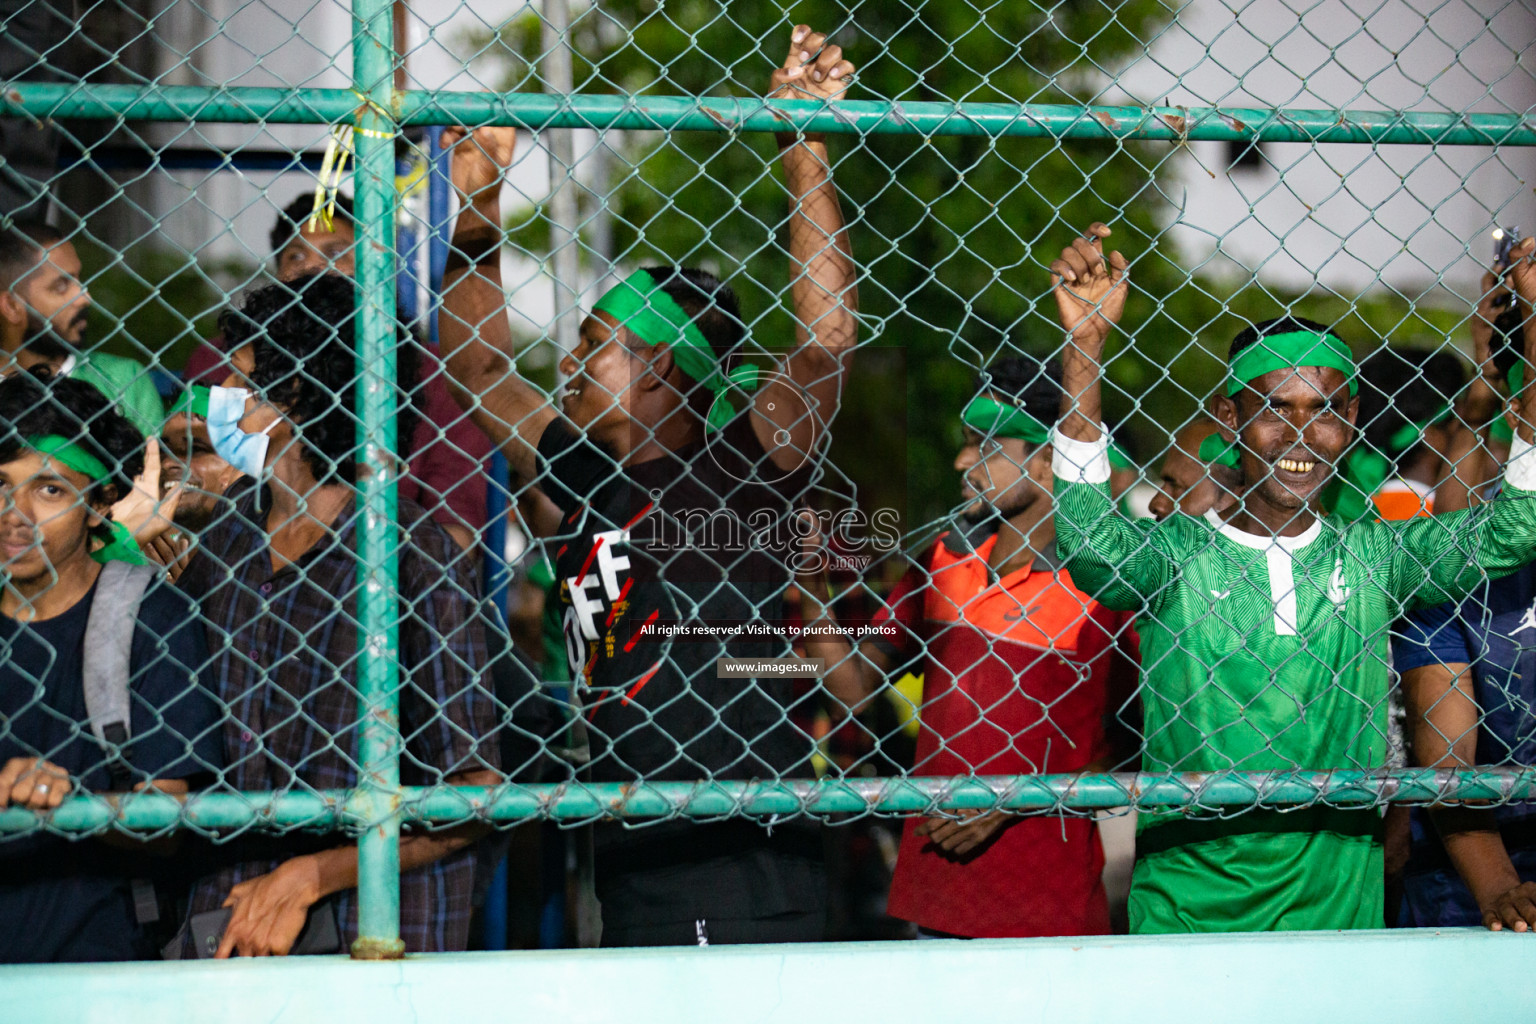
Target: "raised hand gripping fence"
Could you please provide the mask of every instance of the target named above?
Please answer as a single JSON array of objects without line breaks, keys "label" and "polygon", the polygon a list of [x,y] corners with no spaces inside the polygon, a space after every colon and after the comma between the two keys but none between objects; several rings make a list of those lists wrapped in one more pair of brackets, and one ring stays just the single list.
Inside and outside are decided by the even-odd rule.
[{"label": "raised hand gripping fence", "polygon": [[[1248,694],[1223,693],[1232,713],[1225,721],[1198,709],[1202,687],[1176,695],[1136,686],[1098,696],[1108,728],[1077,722],[1102,750],[1079,749],[1066,719],[1081,688],[1105,686],[1093,657],[1077,659],[1086,604],[1069,623],[1009,597],[1003,610],[982,609],[998,573],[944,608],[934,594],[946,572],[978,562],[968,548],[944,556],[945,537],[958,538],[955,474],[948,469],[973,389],[970,379],[1004,354],[1066,355],[1068,393],[1088,407],[1083,364],[1072,361],[1091,346],[1063,341],[1046,266],[1094,221],[1131,257],[1126,319],[1104,362],[1105,405],[1121,441],[1144,466],[1178,450],[1172,439],[1224,381],[1227,340],[1243,322],[1307,315],[1352,341],[1357,357],[1389,341],[1428,338],[1436,351],[1453,353],[1499,309],[1471,312],[1491,226],[1536,222],[1528,188],[1536,148],[1536,83],[1518,68],[1532,57],[1532,12],[1510,6],[1471,29],[1443,11],[1414,12],[1423,29],[1407,32],[1379,11],[1368,19],[1338,5],[1211,7],[1200,27],[1156,4],[1089,9],[1027,5],[1017,10],[966,4],[758,5],[752,14],[714,4],[526,8],[502,24],[447,31],[448,16],[381,0],[353,0],[351,74],[346,86],[303,73],[275,84],[228,84],[160,21],[142,27],[135,44],[157,53],[154,72],[138,74],[129,45],[103,50],[93,73],[67,82],[38,73],[54,65],[51,51],[2,86],[2,111],[34,131],[60,132],[80,153],[72,177],[44,181],[54,202],[82,224],[66,233],[81,249],[98,233],[100,181],[81,169],[97,152],[85,125],[105,122],[100,138],[128,139],[137,215],[170,226],[179,215],[229,219],[207,233],[208,252],[238,217],[235,203],[155,194],[192,138],[223,154],[222,174],[259,159],[251,142],[221,143],[220,126],[351,125],[355,245],[321,253],[317,267],[355,263],[355,518],[334,521],[356,571],[355,587],[335,576],[330,609],[280,604],[292,577],[320,572],[302,544],[289,559],[287,543],[261,503],[240,507],[252,528],[273,530],[273,571],[250,577],[230,561],[182,584],[194,601],[233,580],[267,578],[254,605],[203,605],[213,647],[193,679],[217,694],[224,764],[217,784],[184,795],[76,793],[48,811],[0,810],[0,832],[96,836],[112,828],[153,837],[188,828],[223,841],[249,834],[339,829],[356,836],[356,957],[398,956],[401,940],[402,825],[430,825],[413,842],[462,824],[930,816],[989,809],[1084,816],[1098,809],[1235,816],[1263,808],[1349,808],[1368,816],[1387,804],[1476,800],[1504,805],[1531,797],[1536,772],[1521,741],[1498,752],[1502,736],[1530,734],[1518,691],[1502,693],[1500,707],[1480,707],[1477,766],[1446,741],[1431,768],[1387,758],[1386,604],[1362,636],[1347,597],[1396,600],[1398,610],[1477,594],[1483,568],[1500,575],[1519,559],[1514,536],[1527,527],[1487,501],[1429,541],[1430,527],[1380,531],[1321,568],[1199,581],[1204,610],[1172,612],[1180,549],[1194,558],[1220,548],[1220,526],[1175,550],[1153,529],[1100,552],[1102,600],[1125,614],[1105,629],[1104,660],[1131,653],[1134,628],[1173,646],[1142,649],[1143,666],[1179,659],[1201,664],[1209,689],[1242,633],[1220,603],[1249,586],[1275,605],[1275,636],[1299,639],[1277,658],[1325,663],[1323,691],[1287,691],[1288,668],[1275,669]],[[675,426],[654,423],[644,435],[586,450],[573,438],[569,452],[528,431],[547,429],[548,414],[499,387],[512,362],[473,364],[480,338],[507,347],[529,325],[577,358],[560,369],[579,369],[566,409],[589,431],[609,430],[584,404],[617,377],[600,377],[601,338],[580,340],[573,313],[642,266],[704,263],[739,292],[764,395],[779,380],[811,392],[801,420],[773,421],[785,438],[804,419],[824,416],[818,385],[844,372],[842,408],[793,497],[823,507],[823,527],[874,499],[891,508],[918,575],[916,592],[857,554],[864,541],[831,529],[821,554],[798,531],[767,546],[778,557],[869,571],[841,579],[844,610],[859,598],[882,607],[886,633],[904,632],[920,649],[906,661],[931,689],[900,707],[894,724],[871,711],[885,694],[847,700],[832,684],[770,685],[771,674],[716,678],[714,657],[679,668],[686,627],[721,656],[742,653],[719,639],[733,628],[749,657],[789,653],[787,642],[752,647],[753,624],[783,634],[788,619],[771,610],[789,585],[789,565],[765,576],[750,547],[693,542],[713,525],[658,515],[649,551],[628,534],[662,499],[624,477],[636,451],[659,457],[697,445],[665,473],[667,486],[698,477],[706,458],[724,474],[718,493],[760,495],[757,477],[738,478],[742,426],[678,443]],[[473,628],[429,608],[445,594],[479,597],[468,556],[448,547],[425,550],[398,497],[403,459],[414,443],[397,430],[397,414],[428,390],[401,373],[397,360],[416,362],[421,345],[402,339],[402,309],[422,293],[442,330],[446,376],[488,382],[470,402],[477,421],[521,469],[510,485],[491,486],[522,507],[523,536],[541,534],[549,559],[568,570],[546,593],[562,604],[575,677],[567,716],[554,730],[521,718],[561,690],[548,683],[514,700],[492,683],[487,638],[503,621],[478,611]],[[1383,449],[1382,476],[1352,474],[1351,482],[1410,480],[1409,456],[1432,464],[1431,481],[1479,492],[1496,475],[1485,456],[1491,419],[1425,355],[1407,372],[1373,377],[1361,361],[1363,440],[1352,466],[1368,463],[1366,449]],[[510,126],[536,133],[551,160],[546,181],[525,152],[511,164],[515,189],[545,188],[549,198],[512,213],[505,223],[515,254],[502,308],[500,238],[488,251],[465,226],[476,203],[501,192],[500,177],[472,186],[452,237],[446,201],[450,156],[437,145],[443,127]],[[327,374],[274,345],[276,322],[305,309],[294,291],[242,329],[236,317],[218,325],[252,347],[254,364],[235,369],[265,393],[236,414],[241,434],[287,419],[270,447],[304,446],[305,428],[338,411],[299,405]],[[99,278],[135,278],[147,297],[131,314],[174,303],[186,339],[209,331],[207,316],[225,304],[191,292],[225,285],[206,265],[205,243],[179,228],[172,248],[191,266],[152,280],[123,255],[107,255]],[[848,97],[762,99],[796,20],[835,30],[833,42],[857,68]],[[1274,718],[1284,704],[1364,738],[1322,765],[1284,758],[1290,721]],[[966,467],[984,465],[1005,447],[1009,466],[1033,460],[1049,436],[1004,430],[967,412]],[[501,92],[416,85],[402,69],[413,52],[456,45],[465,66]],[[1058,507],[1061,558],[1075,576],[1113,513],[1109,501]],[[983,639],[945,649],[945,676],[973,707],[963,724],[940,716],[932,642],[945,628]],[[824,219],[826,179],[837,177],[859,298],[826,283],[827,263],[837,263],[842,223]],[[592,663],[664,634],[650,666],[603,686],[592,685]],[[266,686],[283,668],[244,636],[320,663],[312,692]],[[904,662],[893,654],[877,662],[867,641],[835,653],[825,667],[876,666],[894,682]],[[343,691],[357,705],[356,728],[328,736],[317,703]],[[590,496],[616,487],[635,518],[587,526]],[[1415,86],[1414,68],[1454,42],[1479,55]],[[1410,701],[1408,733],[1441,727],[1433,714],[1464,691],[1445,683],[1443,697]],[[857,310],[860,354],[841,364],[827,326]],[[625,603],[644,559],[671,607]],[[1448,422],[1437,408],[1426,423],[1406,409],[1428,387],[1466,435],[1426,433]],[[1102,595],[1132,586],[1144,558],[1162,558],[1171,567],[1135,599]],[[760,135],[784,134],[786,187],[775,185],[758,142]],[[218,32],[200,44],[238,44],[257,62],[283,49],[259,37]],[[355,662],[328,660],[338,648],[324,631],[355,618]],[[1054,473],[1062,488],[1092,457],[1058,443]],[[828,584],[808,573],[797,591],[807,625],[822,620],[817,589]],[[973,489],[1009,516],[1023,516],[1026,504],[970,477]],[[798,163],[807,137],[832,136],[830,167]],[[776,337],[834,351],[805,372]],[[170,351],[146,336],[118,335],[160,371]],[[1209,729],[1186,760],[1164,754],[1179,729]],[[764,752],[781,729],[802,745],[790,768]],[[456,304],[475,278],[496,287],[495,307]],[[1297,455],[1288,447],[1256,451],[1243,433],[1247,469]],[[1018,730],[968,761],[967,735]],[[1271,49],[1243,65],[1248,46],[1235,37],[1274,31]],[[656,390],[642,371],[617,389],[636,404]],[[904,731],[930,730],[916,763],[898,751]],[[1356,652],[1342,668],[1331,630],[1354,631]],[[547,528],[529,503],[537,486],[558,506]],[[987,692],[968,683],[1003,663],[1009,680]],[[221,688],[206,677],[240,668],[249,689]],[[552,379],[547,349],[530,345],[521,358]],[[529,767],[544,753],[566,767],[550,782]],[[981,389],[1010,399],[1042,385],[1039,368],[1021,387]],[[1206,50],[1185,72],[1168,71],[1198,38]],[[1222,747],[1222,731],[1252,729],[1260,742]],[[219,557],[267,559],[267,549],[226,545]],[[649,359],[637,319],[622,351]],[[743,705],[757,700],[784,719],[766,727]],[[241,788],[240,773],[267,764],[264,788]],[[54,749],[1,732],[30,756],[49,758]],[[728,624],[708,617],[727,591],[737,617]],[[1490,349],[1477,351],[1483,389],[1493,389]],[[722,384],[720,402],[768,401]],[[1037,555],[1049,568],[1057,539],[1040,533]],[[1030,687],[1031,673],[1057,671],[1049,693]],[[1344,624],[1296,611],[1314,599]],[[1119,728],[1136,749],[1114,750],[1104,735]],[[1039,636],[1020,642],[1009,623],[1030,622]],[[607,467],[572,470],[573,450]],[[313,167],[315,153],[294,155],[282,168]],[[821,643],[810,630],[797,635],[806,657]],[[324,318],[310,306],[306,329],[324,334]],[[464,417],[428,418],[440,435]],[[649,292],[632,312],[662,312]],[[1090,313],[1111,299],[1086,288]],[[1297,432],[1336,410],[1312,409]],[[727,308],[712,291],[701,316]],[[715,755],[698,753],[700,735],[720,745]],[[212,406],[184,417],[216,424]],[[1366,71],[1318,54],[1350,54]],[[1270,479],[1312,493],[1274,468]],[[1005,580],[1031,560],[1003,562]],[[1157,730],[1142,716],[1161,701]],[[413,179],[399,161],[430,166]],[[189,67],[210,84],[183,84]],[[1314,63],[1287,69],[1279,54]],[[427,244],[400,245],[412,228]],[[182,737],[184,754],[207,735]]]}]

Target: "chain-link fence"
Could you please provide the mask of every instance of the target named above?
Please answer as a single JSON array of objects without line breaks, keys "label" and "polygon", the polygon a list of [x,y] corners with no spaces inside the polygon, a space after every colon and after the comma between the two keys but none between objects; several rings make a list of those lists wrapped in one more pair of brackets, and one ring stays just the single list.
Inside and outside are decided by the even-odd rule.
[{"label": "chain-link fence", "polygon": [[[1110,929],[1096,816],[1141,813],[1128,923],[1134,931],[1381,926],[1402,871],[1467,869],[1466,843],[1504,832],[1497,878],[1470,883],[1479,915],[1519,884],[1532,781],[1536,523],[1519,417],[1536,274],[1517,224],[1532,223],[1536,13],[1527,6],[1188,5],[510,3],[500,10],[360,0],[341,6],[25,2],[6,9],[0,313],[4,595],[0,600],[0,831],[21,871],[12,902],[88,876],[176,955],[348,949],[362,958],[463,947],[510,827],[534,818],[593,829],[583,861],[611,944],[815,938],[825,922],[823,834],[885,825],[891,914],[945,935],[1076,934]],[[1049,900],[1018,892],[1041,876],[1054,880]]]}]

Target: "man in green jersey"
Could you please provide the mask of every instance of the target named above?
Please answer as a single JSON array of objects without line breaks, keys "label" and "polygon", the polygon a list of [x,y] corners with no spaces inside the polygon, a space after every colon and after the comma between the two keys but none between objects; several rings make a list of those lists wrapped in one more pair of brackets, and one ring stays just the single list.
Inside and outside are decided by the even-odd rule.
[{"label": "man in green jersey", "polygon": [[[1154,524],[1120,516],[1107,493],[1108,466],[1101,424],[1100,356],[1125,304],[1128,265],[1120,253],[1102,254],[1109,228],[1097,223],[1051,265],[1061,320],[1070,333],[1064,351],[1064,402],[1054,442],[1059,555],[1079,586],[1110,608],[1140,611],[1146,770],[1187,772],[1383,768],[1387,755],[1388,626],[1408,609],[1460,598],[1487,576],[1505,576],[1536,557],[1536,464],[1530,424],[1519,422],[1502,498],[1468,512],[1396,523],[1322,518],[1316,500],[1354,436],[1358,404],[1353,357],[1344,342],[1322,325],[1286,317],[1245,329],[1231,345],[1228,380],[1213,405],[1220,431],[1241,473],[1238,502],[1221,525],[1180,513]],[[1382,927],[1384,917],[1379,811],[1317,805],[1288,813],[1258,808],[1225,819],[1143,815],[1128,912],[1132,932],[1288,930]],[[1517,248],[1511,277],[1520,295],[1536,299],[1535,239]],[[1536,335],[1526,335],[1528,360]]]},{"label": "man in green jersey", "polygon": [[38,221],[15,221],[0,230],[0,376],[46,364],[55,375],[82,380],[96,388],[146,437],[157,436],[165,419],[161,401],[148,369],[132,359],[91,349],[86,343],[91,298],[82,280],[82,264],[73,244],[59,229]]}]

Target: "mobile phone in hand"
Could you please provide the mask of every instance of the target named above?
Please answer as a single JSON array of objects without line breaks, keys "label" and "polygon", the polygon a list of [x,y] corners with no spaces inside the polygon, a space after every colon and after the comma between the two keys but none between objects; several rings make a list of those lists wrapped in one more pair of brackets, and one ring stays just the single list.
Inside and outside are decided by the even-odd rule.
[{"label": "mobile phone in hand", "polygon": [[[1518,226],[1496,228],[1492,233],[1494,248],[1493,272],[1501,277],[1508,269],[1510,261],[1510,254],[1521,238],[1521,232]],[[1503,307],[1509,305],[1512,297],[1506,293],[1496,300],[1496,305]]]},{"label": "mobile phone in hand", "polygon": [[[327,898],[311,908],[304,928],[295,941],[288,955],[310,955],[338,953],[343,950],[334,901]],[[188,922],[196,958],[212,958],[216,954],[232,915],[232,908],[221,908],[193,915]]]}]

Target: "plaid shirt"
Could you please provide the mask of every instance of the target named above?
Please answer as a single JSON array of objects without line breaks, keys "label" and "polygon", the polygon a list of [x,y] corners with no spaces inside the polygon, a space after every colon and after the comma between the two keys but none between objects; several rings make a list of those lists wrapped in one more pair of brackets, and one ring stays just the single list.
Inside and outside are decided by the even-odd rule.
[{"label": "plaid shirt", "polygon": [[[337,520],[335,531],[294,564],[274,570],[254,487],[199,539],[200,551],[181,583],[200,602],[208,628],[219,695],[227,706],[225,785],[243,791],[348,789],[357,784],[358,692],[355,668],[358,659],[356,513],[350,505]],[[399,766],[403,785],[431,785],[458,771],[497,767],[494,701],[476,675],[488,660],[483,621],[477,613],[476,585],[462,553],[418,505],[401,500],[398,514],[409,535],[399,555],[400,732],[406,744]],[[468,938],[474,854],[473,846],[401,875],[400,931],[409,951],[463,950]],[[220,906],[234,883],[268,872],[287,857],[339,845],[334,836],[250,837],[230,845],[239,863],[200,881],[193,899],[193,914]],[[339,894],[337,913],[345,943],[357,938],[355,889]]]}]

